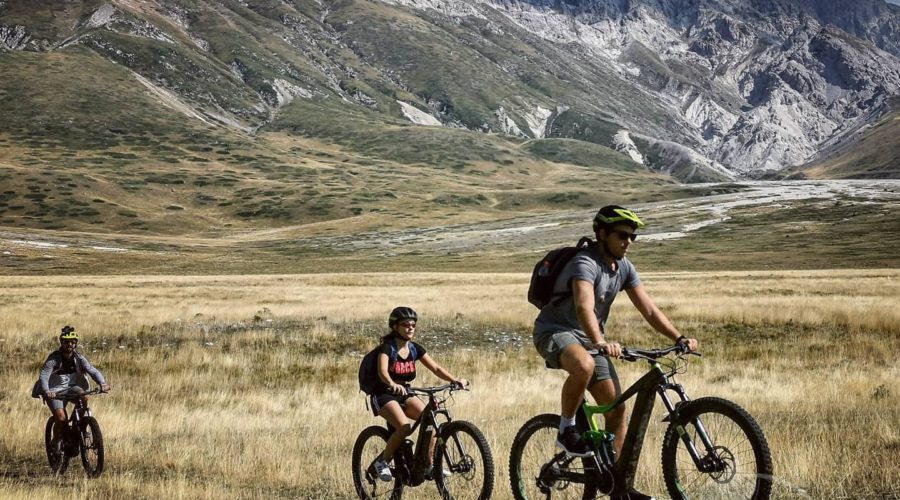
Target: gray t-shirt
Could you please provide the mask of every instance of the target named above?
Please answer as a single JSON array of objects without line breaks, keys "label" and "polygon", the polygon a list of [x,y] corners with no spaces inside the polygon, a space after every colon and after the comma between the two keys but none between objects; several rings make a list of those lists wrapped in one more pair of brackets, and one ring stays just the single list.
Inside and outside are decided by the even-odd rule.
[{"label": "gray t-shirt", "polygon": [[605,331],[605,325],[612,304],[616,296],[620,291],[637,287],[641,282],[634,265],[626,258],[617,261],[617,272],[613,270],[603,262],[599,249],[595,244],[579,253],[569,261],[561,273],[555,284],[554,293],[565,293],[564,297],[543,307],[535,321],[532,339],[536,345],[558,332],[571,331],[586,344],[591,342],[578,320],[570,285],[571,280],[576,279],[594,283],[595,303],[594,311],[602,330]]}]

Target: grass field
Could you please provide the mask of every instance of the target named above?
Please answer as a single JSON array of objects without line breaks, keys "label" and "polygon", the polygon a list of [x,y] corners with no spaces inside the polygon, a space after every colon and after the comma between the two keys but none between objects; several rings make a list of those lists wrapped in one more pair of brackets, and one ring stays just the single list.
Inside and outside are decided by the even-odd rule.
[{"label": "grass field", "polygon": [[[359,358],[384,330],[384,317],[393,305],[408,304],[421,313],[419,339],[434,357],[453,372],[474,380],[472,391],[455,397],[454,416],[476,423],[490,440],[497,466],[496,498],[510,498],[506,469],[510,443],[518,427],[532,414],[556,411],[562,374],[544,369],[529,342],[534,311],[523,299],[527,276],[520,274],[352,274],[203,277],[7,277],[0,286],[0,354],[4,384],[0,390],[0,410],[8,423],[0,439],[0,498],[43,498],[65,490],[80,498],[219,497],[350,498],[350,449],[359,429],[378,422],[367,411],[354,379]],[[895,354],[900,346],[900,270],[846,270],[797,272],[646,273],[643,278],[650,292],[685,334],[699,337],[703,353],[679,379],[694,397],[713,395],[738,401],[758,419],[774,453],[776,498],[900,498],[900,469],[895,460],[900,448],[900,381]],[[27,396],[45,355],[55,348],[55,332],[64,324],[75,324],[83,335],[81,350],[103,371],[115,389],[110,395],[94,399],[94,408],[106,435],[108,468],[100,479],[87,480],[76,462],[64,477],[51,477],[43,455],[41,431],[48,411]],[[630,345],[651,346],[661,343],[621,296],[609,324],[611,336]],[[664,427],[653,420],[638,473],[638,487],[664,497],[658,446]],[[623,380],[628,384],[641,374],[642,366],[617,363]],[[438,498],[433,485],[413,489],[409,498]]]}]

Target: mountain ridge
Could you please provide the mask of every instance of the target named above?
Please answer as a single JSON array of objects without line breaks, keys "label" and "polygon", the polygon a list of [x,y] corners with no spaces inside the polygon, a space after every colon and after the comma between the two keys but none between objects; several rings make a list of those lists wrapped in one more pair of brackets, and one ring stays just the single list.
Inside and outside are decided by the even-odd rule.
[{"label": "mountain ridge", "polygon": [[[818,150],[891,112],[885,104],[900,88],[900,9],[878,0],[866,0],[845,8],[826,0],[770,0],[745,3],[727,0],[551,1],[386,0],[324,4],[297,2],[201,2],[192,8],[179,2],[77,2],[60,17],[73,26],[68,33],[60,19],[44,29],[4,23],[0,37],[7,50],[60,50],[78,43],[138,73],[158,89],[176,94],[202,109],[196,114],[246,132],[273,125],[280,109],[297,99],[327,99],[331,94],[347,102],[380,110],[386,117],[404,117],[412,107],[446,126],[540,138],[554,133],[611,147],[614,133],[596,136],[583,132],[586,119],[647,136],[650,144],[674,142],[694,151],[708,163],[694,168],[718,179],[726,170],[731,176],[754,177],[813,160]],[[6,19],[15,2],[5,2],[0,15]],[[192,93],[199,79],[207,82],[205,92]],[[489,67],[471,86],[467,76]],[[224,27],[229,37],[213,38],[213,31]],[[160,68],[158,58],[166,58],[169,68]],[[410,38],[391,37],[401,31]]]},{"label": "mountain ridge", "polygon": [[[544,211],[572,205],[588,207],[623,196],[626,201],[681,196],[674,180],[700,182],[785,175],[895,177],[900,167],[892,154],[865,157],[877,166],[849,160],[815,171],[815,164],[851,150],[896,110],[900,68],[895,55],[897,9],[873,0],[854,4],[853,29],[869,41],[820,21],[839,11],[828,2],[776,0],[745,3],[721,0],[546,2],[431,0],[258,1],[90,0],[66,2],[0,1],[0,179],[0,225],[37,228],[212,235],[262,224],[274,227],[364,218],[372,228],[424,224],[449,217],[492,219],[527,210]],[[879,132],[876,139],[896,146],[894,136]],[[400,197],[410,184],[419,189]]]}]

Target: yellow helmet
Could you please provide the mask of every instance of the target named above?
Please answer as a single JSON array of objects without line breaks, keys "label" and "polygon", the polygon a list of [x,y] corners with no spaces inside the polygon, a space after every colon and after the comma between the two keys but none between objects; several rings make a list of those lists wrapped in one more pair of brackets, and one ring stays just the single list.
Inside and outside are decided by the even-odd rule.
[{"label": "yellow helmet", "polygon": [[74,327],[67,325],[62,328],[59,338],[60,341],[65,340],[72,340],[70,339],[78,340],[78,335]]},{"label": "yellow helmet", "polygon": [[624,208],[616,205],[609,205],[600,209],[593,220],[593,227],[595,234],[599,229],[619,223],[625,223],[630,225],[635,229],[642,229],[645,225],[633,211]]}]

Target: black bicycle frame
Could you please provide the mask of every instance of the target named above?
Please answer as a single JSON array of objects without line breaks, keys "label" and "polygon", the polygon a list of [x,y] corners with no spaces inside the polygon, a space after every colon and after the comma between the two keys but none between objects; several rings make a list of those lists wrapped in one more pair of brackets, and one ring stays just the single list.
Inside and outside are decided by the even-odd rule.
[{"label": "black bicycle frame", "polygon": [[[420,416],[413,425],[409,433],[412,434],[419,429],[415,445],[415,449],[411,456],[406,456],[409,452],[409,441],[405,440],[401,447],[396,453],[395,460],[402,456],[409,473],[407,477],[403,478],[405,483],[409,486],[417,486],[425,482],[425,470],[428,464],[427,455],[431,441],[432,433],[436,434],[439,430],[440,425],[437,420],[437,415],[443,415],[448,423],[452,418],[447,408],[441,408],[434,393],[428,393],[428,401]],[[389,431],[394,432],[392,427],[388,425]],[[407,462],[411,459],[411,463]]]},{"label": "black bicycle frame", "polygon": [[80,394],[79,397],[70,399],[73,404],[73,408],[70,414],[64,404],[63,409],[66,414],[66,423],[64,431],[65,431],[63,438],[67,441],[71,439],[76,439],[80,441],[80,437],[78,434],[81,427],[81,421],[84,416],[90,416],[90,412],[89,408]]}]

